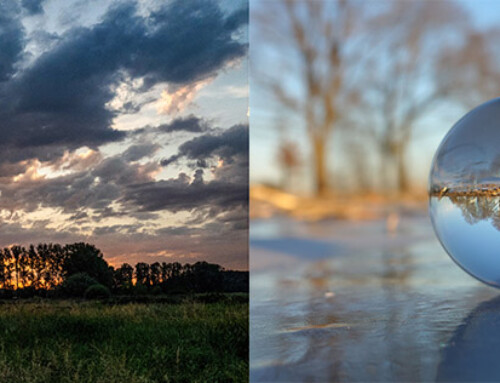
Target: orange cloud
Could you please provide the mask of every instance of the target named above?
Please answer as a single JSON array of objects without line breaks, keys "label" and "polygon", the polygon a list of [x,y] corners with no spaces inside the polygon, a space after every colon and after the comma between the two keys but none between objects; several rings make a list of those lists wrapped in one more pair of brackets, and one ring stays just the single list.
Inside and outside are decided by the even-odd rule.
[{"label": "orange cloud", "polygon": [[165,90],[162,93],[157,105],[157,110],[159,114],[176,114],[182,111],[190,104],[201,89],[210,83],[214,79],[211,78],[191,84],[180,87],[173,88],[170,86]]}]

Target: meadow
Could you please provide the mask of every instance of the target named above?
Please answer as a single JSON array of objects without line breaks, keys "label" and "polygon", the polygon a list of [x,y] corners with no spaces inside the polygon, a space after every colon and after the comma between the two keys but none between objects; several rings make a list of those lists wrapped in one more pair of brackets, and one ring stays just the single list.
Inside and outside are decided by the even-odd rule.
[{"label": "meadow", "polygon": [[248,381],[248,296],[239,295],[235,298],[216,299],[209,304],[210,299],[198,299],[194,297],[184,297],[180,303],[151,302],[147,303],[120,303],[116,301],[50,300],[38,299],[31,300],[5,301],[0,303],[0,382],[93,382],[97,383],[126,382],[242,382]]}]

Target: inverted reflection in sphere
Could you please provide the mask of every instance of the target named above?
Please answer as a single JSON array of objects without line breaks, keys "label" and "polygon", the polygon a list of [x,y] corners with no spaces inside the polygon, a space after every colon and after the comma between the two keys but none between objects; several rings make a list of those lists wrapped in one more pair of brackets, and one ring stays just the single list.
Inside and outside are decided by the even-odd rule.
[{"label": "inverted reflection in sphere", "polygon": [[499,209],[500,195],[500,97],[481,105],[467,114],[455,124],[442,141],[433,160],[430,176],[430,210],[432,222],[436,233],[442,245],[454,261],[471,275],[488,284],[500,288],[500,213]]}]

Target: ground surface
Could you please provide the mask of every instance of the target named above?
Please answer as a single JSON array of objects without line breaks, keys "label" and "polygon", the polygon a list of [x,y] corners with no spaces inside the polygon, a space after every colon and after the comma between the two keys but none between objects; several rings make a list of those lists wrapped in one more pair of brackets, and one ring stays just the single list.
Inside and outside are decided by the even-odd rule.
[{"label": "ground surface", "polygon": [[250,377],[253,382],[297,381],[310,382],[358,381],[500,381],[500,367],[496,360],[500,352],[500,308],[499,291],[474,280],[453,263],[438,243],[427,215],[415,214],[383,220],[359,222],[329,220],[311,223],[276,217],[266,220],[254,220],[251,225]]},{"label": "ground surface", "polygon": [[179,304],[128,304],[111,306],[95,302],[79,303],[68,301],[29,302],[5,303],[0,306],[0,382],[174,382],[239,382],[248,380],[248,305],[244,303],[201,303],[187,302]]}]

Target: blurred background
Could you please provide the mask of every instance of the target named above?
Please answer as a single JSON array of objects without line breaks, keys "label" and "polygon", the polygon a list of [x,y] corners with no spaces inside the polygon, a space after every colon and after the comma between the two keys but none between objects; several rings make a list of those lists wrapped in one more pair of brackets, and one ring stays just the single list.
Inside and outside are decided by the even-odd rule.
[{"label": "blurred background", "polygon": [[[257,202],[267,202],[279,209],[294,210],[296,199],[284,200],[278,190],[296,196],[322,199],[323,205],[341,198],[344,209],[325,206],[321,215],[363,215],[351,212],[345,206],[353,199],[378,203],[400,201],[426,201],[427,178],[432,157],[444,135],[459,118],[474,106],[497,96],[500,76],[500,47],[497,43],[500,36],[500,18],[495,11],[498,1],[314,1],[256,0],[251,2],[251,154],[252,216],[258,217],[272,214],[272,209]],[[377,212],[365,211],[367,217]]]},{"label": "blurred background", "polygon": [[250,1],[250,214],[251,324],[250,353],[251,381],[423,381],[467,379],[485,381],[500,379],[500,369],[483,367],[500,348],[485,338],[500,338],[500,313],[497,291],[474,280],[451,261],[434,235],[428,213],[427,180],[434,153],[445,134],[470,109],[500,95],[500,2],[492,0],[378,1],[317,0],[313,1],[255,0]]}]

